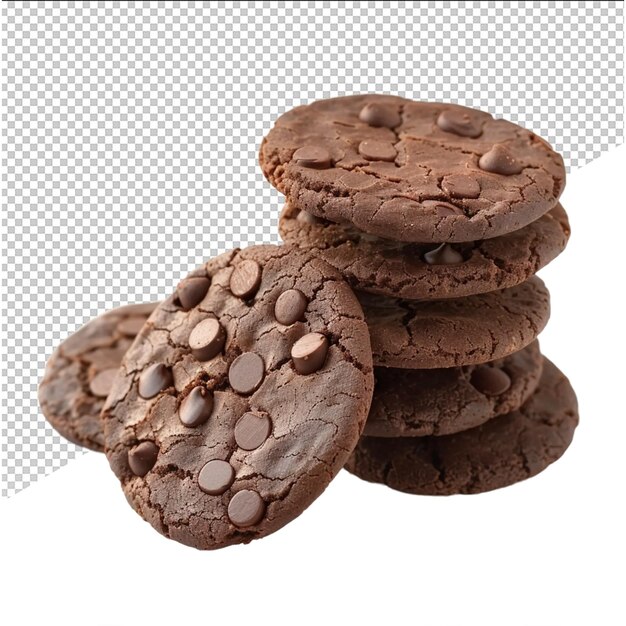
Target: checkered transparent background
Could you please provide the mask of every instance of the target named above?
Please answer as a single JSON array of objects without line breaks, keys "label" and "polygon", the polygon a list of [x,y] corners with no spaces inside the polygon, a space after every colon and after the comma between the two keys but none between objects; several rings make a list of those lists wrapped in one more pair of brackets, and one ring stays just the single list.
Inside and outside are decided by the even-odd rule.
[{"label": "checkered transparent background", "polygon": [[115,305],[164,297],[190,267],[233,246],[278,241],[276,221],[281,199],[263,179],[255,159],[260,141],[278,113],[305,101],[357,92],[390,92],[418,99],[449,100],[483,108],[534,129],[561,150],[570,168],[579,167],[622,139],[622,2],[524,3],[373,3],[108,3],[3,2],[3,193],[4,298],[2,415],[3,421],[3,495],[10,495],[61,466],[82,452],[56,435],[38,411],[36,390],[47,358],[58,343],[88,319]]}]

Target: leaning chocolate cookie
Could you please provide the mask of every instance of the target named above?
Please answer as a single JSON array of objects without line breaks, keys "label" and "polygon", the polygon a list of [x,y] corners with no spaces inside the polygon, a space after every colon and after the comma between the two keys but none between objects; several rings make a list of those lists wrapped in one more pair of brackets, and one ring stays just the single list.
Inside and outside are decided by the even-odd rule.
[{"label": "leaning chocolate cookie", "polygon": [[69,337],[60,345],[47,362],[45,372],[39,386],[39,402],[42,412],[48,421],[62,436],[76,444],[101,452],[104,446],[100,413],[125,352],[158,303],[149,303],[116,308],[90,321]]},{"label": "leaning chocolate cookie", "polygon": [[412,242],[464,242],[493,237],[517,230],[537,219],[555,206],[565,184],[565,168],[561,157],[543,140],[528,130],[484,112],[450,104],[417,102],[393,96],[359,95],[319,101],[293,109],[280,117],[263,142],[260,151],[260,164],[268,180],[298,208],[336,223],[349,224],[364,232],[394,240]]},{"label": "leaning chocolate cookie", "polygon": [[431,495],[475,494],[507,486],[538,474],[559,458],[571,443],[579,419],[576,396],[567,378],[548,360],[544,359],[543,373],[536,391],[519,410],[493,419],[474,429],[442,437],[384,438],[363,437],[345,469],[367,481],[382,483],[394,489],[412,494]]},{"label": "leaning chocolate cookie", "polygon": [[495,238],[456,244],[423,244],[398,242],[369,235],[348,225],[335,224],[299,210],[287,203],[284,208],[279,223],[280,233],[285,242],[292,243],[304,248],[311,247],[319,249],[321,256],[341,272],[353,288],[372,293],[409,299],[440,299],[460,297],[511,287],[528,279],[562,252],[566,246],[570,233],[568,218],[560,204],[543,216],[521,229]]},{"label": "leaning chocolate cookie", "polygon": [[388,298],[359,292],[358,295],[364,310],[371,338],[374,364],[378,366],[414,369],[446,368],[492,361],[509,355],[520,350],[536,339],[547,323],[550,314],[549,293],[542,281],[536,276],[522,284],[503,290],[456,299],[419,301]]},{"label": "leaning chocolate cookie", "polygon": [[316,499],[344,464],[359,439],[371,404],[373,373],[368,332],[358,300],[337,271],[313,255],[289,247],[259,246],[220,255],[182,281],[175,293],[157,309],[125,357],[103,413],[107,457],[129,501],[136,511],[167,537],[200,549],[213,549],[262,537],[284,526]]},{"label": "leaning chocolate cookie", "polygon": [[502,359],[483,364],[452,368],[412,370],[380,367],[375,369],[375,386],[372,404],[364,432],[365,436],[380,437],[408,437],[450,434],[476,427],[499,415],[518,409],[535,390],[540,379],[543,363],[537,340],[522,350]]}]

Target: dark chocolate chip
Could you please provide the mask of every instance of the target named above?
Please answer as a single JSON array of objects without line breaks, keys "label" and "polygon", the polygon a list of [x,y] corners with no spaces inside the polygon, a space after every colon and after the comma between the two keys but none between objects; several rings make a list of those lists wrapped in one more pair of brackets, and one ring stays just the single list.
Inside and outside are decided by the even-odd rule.
[{"label": "dark chocolate chip", "polygon": [[210,495],[221,495],[234,483],[235,472],[232,466],[226,461],[216,459],[210,461],[203,466],[198,476],[198,483],[202,491]]},{"label": "dark chocolate chip", "polygon": [[97,397],[107,397],[111,389],[113,381],[118,371],[118,368],[110,368],[101,371],[96,374],[89,383],[89,388],[92,394]]},{"label": "dark chocolate chip", "polygon": [[382,141],[366,140],[361,142],[358,149],[361,156],[370,161],[388,161],[393,162],[397,156],[397,152],[392,142],[388,141]]},{"label": "dark chocolate chip", "polygon": [[190,277],[181,281],[178,285],[176,291],[176,298],[179,304],[184,311],[190,310],[202,301],[208,291],[211,283],[209,279],[205,277]]},{"label": "dark chocolate chip", "polygon": [[243,490],[236,493],[231,500],[228,506],[228,517],[233,524],[239,527],[247,527],[257,524],[262,518],[265,511],[265,505],[261,497],[257,492],[250,490]]},{"label": "dark chocolate chip", "polygon": [[329,344],[328,340],[322,333],[312,332],[302,337],[292,346],[291,353],[294,366],[297,372],[304,375],[313,373],[321,368],[326,360]]},{"label": "dark chocolate chip", "polygon": [[265,368],[263,360],[258,354],[251,352],[245,352],[237,357],[230,366],[228,376],[231,387],[238,393],[246,395],[255,391],[259,386],[264,378]]},{"label": "dark chocolate chip", "polygon": [[424,254],[424,261],[430,265],[444,265],[457,264],[464,261],[462,254],[449,245],[444,243],[434,249],[429,251]]},{"label": "dark chocolate chip", "polygon": [[196,427],[206,422],[210,416],[213,409],[213,393],[201,385],[193,388],[180,405],[179,414],[180,421],[187,427]]},{"label": "dark chocolate chip", "polygon": [[435,200],[422,200],[422,205],[432,210],[437,216],[444,217],[454,215],[463,215],[463,210],[459,207],[447,202]]},{"label": "dark chocolate chip", "polygon": [[224,346],[226,338],[226,334],[223,328],[217,319],[211,317],[203,320],[196,325],[191,332],[189,338],[189,345],[194,356],[200,361],[206,361],[211,359],[221,352]]},{"label": "dark chocolate chip", "polygon": [[132,316],[134,317],[129,317],[122,320],[120,322],[117,326],[117,330],[124,335],[134,337],[138,334],[148,318],[145,316]]},{"label": "dark chocolate chip", "polygon": [[243,260],[234,269],[230,278],[230,287],[231,291],[234,295],[243,299],[248,299],[257,292],[261,282],[262,270],[259,264],[253,260]]},{"label": "dark chocolate chip", "polygon": [[444,177],[442,180],[441,186],[444,192],[453,197],[458,198],[469,198],[473,199],[477,198],[480,194],[481,189],[478,180],[472,176],[464,174],[455,174]]},{"label": "dark chocolate chip", "polygon": [[499,395],[507,391],[511,385],[511,379],[504,371],[496,367],[484,366],[478,366],[473,371],[470,378],[471,384],[480,392],[486,395],[493,396]]},{"label": "dark chocolate chip", "polygon": [[453,109],[446,109],[440,113],[437,120],[437,124],[441,130],[461,136],[473,138],[479,137],[482,133],[482,127],[479,120],[464,111]]},{"label": "dark chocolate chip", "polygon": [[393,128],[400,125],[402,120],[397,106],[374,102],[370,102],[364,106],[359,115],[359,119],[363,122],[375,127],[382,127]]},{"label": "dark chocolate chip", "polygon": [[149,399],[155,396],[160,392],[173,385],[173,376],[170,368],[164,364],[160,363],[154,363],[144,370],[139,379],[138,390],[140,396],[146,399]]},{"label": "dark chocolate chip", "polygon": [[483,154],[479,160],[479,166],[482,170],[502,175],[511,175],[518,174],[523,170],[523,166],[511,153],[508,148],[501,144],[495,144],[487,153]]},{"label": "dark chocolate chip", "polygon": [[279,297],[276,302],[274,311],[276,320],[281,324],[286,325],[290,325],[302,319],[308,305],[308,301],[305,295],[300,291],[296,289],[290,289],[283,292]]},{"label": "dark chocolate chip", "polygon": [[155,443],[151,441],[143,441],[129,450],[128,455],[128,464],[131,470],[136,476],[141,477],[145,476],[154,466],[158,456],[159,450]]},{"label": "dark chocolate chip", "polygon": [[328,169],[331,165],[331,156],[326,148],[319,146],[307,146],[299,148],[293,155],[293,158],[299,166],[315,169]]},{"label": "dark chocolate chip", "polygon": [[238,446],[244,450],[253,450],[262,445],[269,435],[272,427],[270,418],[266,415],[250,412],[243,415],[238,421],[235,427],[234,432],[235,440]]}]

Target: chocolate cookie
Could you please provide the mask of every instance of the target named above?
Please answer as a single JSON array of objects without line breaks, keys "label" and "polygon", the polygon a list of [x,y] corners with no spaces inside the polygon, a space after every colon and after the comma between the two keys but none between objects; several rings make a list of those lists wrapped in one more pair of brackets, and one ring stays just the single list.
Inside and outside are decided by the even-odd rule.
[{"label": "chocolate cookie", "polygon": [[543,140],[531,132],[487,113],[451,104],[416,102],[393,96],[361,95],[324,100],[298,107],[282,115],[262,143],[260,161],[264,174],[296,207],[336,223],[349,223],[364,232],[399,241],[418,242],[462,242],[494,237],[517,230],[537,219],[555,206],[565,184],[565,168],[561,157]]},{"label": "chocolate cookie", "polygon": [[101,452],[104,446],[100,414],[114,377],[125,353],[157,303],[149,303],[116,308],[90,321],[69,337],[60,345],[47,362],[43,378],[39,386],[39,402],[42,412],[48,421],[62,436],[76,444]]},{"label": "chocolate cookie", "polygon": [[504,487],[538,474],[563,454],[571,442],[578,420],[577,400],[568,380],[549,360],[545,359],[543,373],[537,390],[519,410],[495,418],[476,428],[455,434],[441,437],[385,438],[362,438],[346,466],[348,471],[367,481],[383,483],[394,489],[414,494],[431,495],[474,494]]},{"label": "chocolate cookie", "polygon": [[339,270],[354,288],[373,293],[410,299],[440,299],[466,296],[514,286],[528,279],[562,252],[568,241],[570,230],[567,216],[560,204],[543,216],[521,229],[495,238],[460,244],[414,244],[398,242],[369,235],[348,225],[339,225],[298,210],[286,203],[278,226],[285,242],[319,249],[322,257]]},{"label": "chocolate cookie", "polygon": [[360,292],[359,297],[364,310],[370,333],[374,363],[378,366],[414,369],[446,368],[492,361],[519,351],[534,340],[546,325],[550,314],[549,293],[539,277],[533,277],[522,284],[503,290],[455,299],[423,301],[393,299]]},{"label": "chocolate cookie", "polygon": [[536,388],[541,375],[543,361],[537,340],[524,349],[505,358],[485,364],[443,369],[415,370],[388,368],[375,368],[375,389],[371,407],[363,435],[375,437],[410,437],[432,435],[446,435],[476,427],[495,417],[518,409]]},{"label": "chocolate cookie", "polygon": [[311,254],[287,247],[260,246],[221,255],[190,275],[156,311],[127,354],[103,413],[107,457],[132,506],[163,535],[199,549],[211,549],[252,540],[275,531],[300,514],[324,489],[342,467],[359,439],[369,410],[374,385],[369,338],[361,307],[350,288],[335,269]]}]

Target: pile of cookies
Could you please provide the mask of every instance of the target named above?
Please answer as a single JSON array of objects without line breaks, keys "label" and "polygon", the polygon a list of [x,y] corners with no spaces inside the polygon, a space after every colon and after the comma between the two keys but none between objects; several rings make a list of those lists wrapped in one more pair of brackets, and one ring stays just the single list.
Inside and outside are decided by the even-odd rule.
[{"label": "pile of cookies", "polygon": [[260,162],[267,179],[287,197],[279,225],[285,245],[252,247],[223,254],[190,273],[163,303],[121,308],[95,319],[64,342],[50,359],[39,392],[42,411],[63,436],[93,449],[104,450],[131,506],[163,535],[199,549],[212,549],[265,536],[297,517],[344,467],[361,478],[413,494],[439,495],[487,492],[537,474],[562,455],[572,439],[578,420],[576,397],[565,376],[540,353],[537,338],[549,318],[549,292],[535,273],[565,249],[569,235],[568,217],[558,202],[566,179],[562,161],[545,141],[515,124],[457,105],[414,102],[397,97],[368,95],[331,99],[296,108],[280,117],[261,145]]}]

